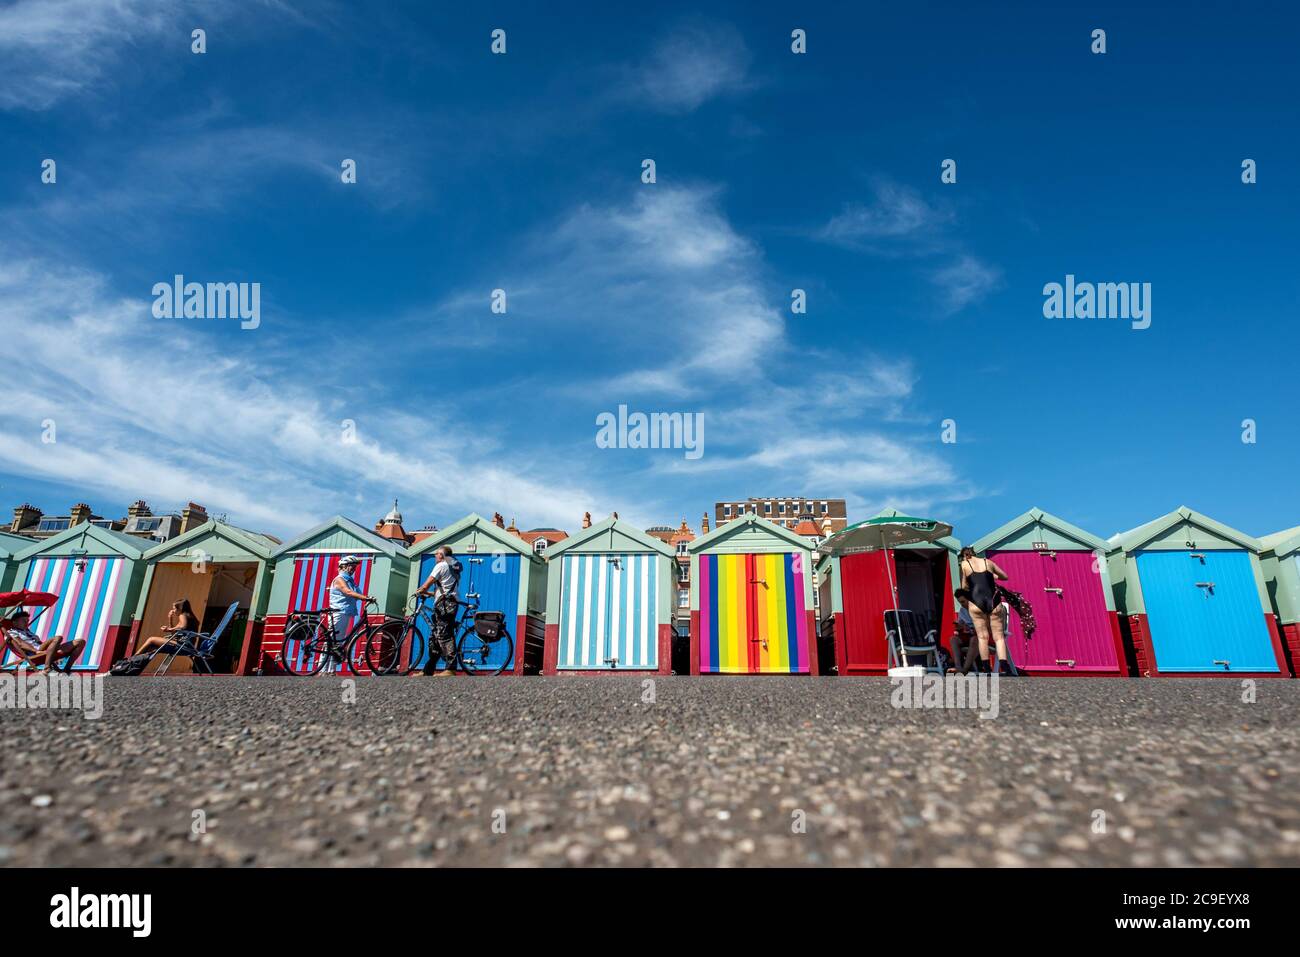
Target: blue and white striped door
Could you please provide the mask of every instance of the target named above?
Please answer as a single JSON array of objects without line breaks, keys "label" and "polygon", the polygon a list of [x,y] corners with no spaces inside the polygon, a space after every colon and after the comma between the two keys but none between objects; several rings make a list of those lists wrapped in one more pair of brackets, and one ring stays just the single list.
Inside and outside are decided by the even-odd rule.
[{"label": "blue and white striped door", "polygon": [[625,669],[652,670],[658,667],[657,615],[658,587],[657,557],[651,554],[565,554],[563,560],[557,668],[562,670]]}]

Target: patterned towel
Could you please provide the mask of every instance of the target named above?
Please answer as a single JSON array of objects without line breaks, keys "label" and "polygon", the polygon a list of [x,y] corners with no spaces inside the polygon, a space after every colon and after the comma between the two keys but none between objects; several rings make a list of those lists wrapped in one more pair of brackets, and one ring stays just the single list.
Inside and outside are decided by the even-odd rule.
[{"label": "patterned towel", "polygon": [[1018,616],[1026,640],[1032,638],[1037,626],[1031,603],[1021,594],[998,584],[997,589],[997,595],[999,599],[1005,601],[1008,605]]}]

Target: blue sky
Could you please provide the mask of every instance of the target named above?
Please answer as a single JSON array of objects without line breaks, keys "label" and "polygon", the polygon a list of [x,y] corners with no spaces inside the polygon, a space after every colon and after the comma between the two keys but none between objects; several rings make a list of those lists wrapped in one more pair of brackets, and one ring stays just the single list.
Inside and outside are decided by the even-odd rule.
[{"label": "blue sky", "polygon": [[[852,518],[889,504],[951,521],[969,541],[1035,504],[1105,536],[1186,504],[1256,535],[1300,523],[1294,480],[1300,193],[1298,16],[1288,5],[1020,4],[978,10],[967,4],[652,4],[346,4],[22,1],[0,5],[0,308],[9,359],[0,398],[0,505],[31,501],[54,514],[80,498],[111,516],[139,496],[164,509],[193,499],[247,527],[291,535],[338,511],[370,523],[398,497],[409,526],[449,523],[470,510],[574,530],[585,510],[652,524],[697,521],[716,499],[785,494],[848,498]],[[178,273],[195,282],[260,282],[261,324],[153,317],[151,288]],[[1152,283],[1152,324],[1043,318],[1043,284],[1078,280]],[[618,409],[703,413],[705,452],[597,448],[596,415]],[[807,290],[808,314],[790,313],[793,288]],[[507,54],[489,52],[492,29],[506,29]],[[807,30],[807,54],[790,52],[792,29]],[[1092,29],[1107,30],[1107,53],[1090,53]],[[507,291],[507,314],[489,311],[492,289]],[[1241,183],[1242,159],[1258,162],[1258,183]],[[193,28],[207,30],[207,53],[190,52]],[[340,182],[343,159],[357,160],[357,183]],[[957,183],[939,182],[945,158],[957,160]],[[57,160],[57,183],[41,183],[43,159]],[[657,183],[641,183],[642,159],[656,160]],[[957,442],[941,442],[943,420],[956,420]],[[1257,421],[1257,442],[1241,442],[1245,418]]]}]

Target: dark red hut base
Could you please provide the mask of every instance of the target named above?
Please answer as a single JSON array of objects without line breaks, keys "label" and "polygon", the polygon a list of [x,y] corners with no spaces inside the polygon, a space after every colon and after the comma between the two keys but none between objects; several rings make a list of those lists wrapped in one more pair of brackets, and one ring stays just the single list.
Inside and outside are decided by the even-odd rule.
[{"label": "dark red hut base", "polygon": [[1244,672],[1163,672],[1158,670],[1146,614],[1128,615],[1126,621],[1135,660],[1137,675],[1143,677],[1213,677],[1236,678],[1287,678],[1291,676],[1273,613],[1266,613],[1264,617],[1279,667],[1278,673]]},{"label": "dark red hut base", "polygon": [[1293,677],[1300,677],[1300,623],[1280,624],[1279,629],[1281,634],[1283,650]]},{"label": "dark red hut base", "polygon": [[[808,676],[816,676],[820,674],[819,665],[819,642],[815,610],[806,609],[806,635],[808,662],[808,671],[793,674]],[[690,640],[690,675],[695,676],[701,675],[699,648],[701,630],[699,609],[691,611]],[[732,674],[727,677],[743,677],[744,675]]]},{"label": "dark red hut base", "polygon": [[559,638],[559,624],[545,625],[545,650],[541,672],[544,675],[560,675],[564,676],[650,674],[663,675],[671,674],[671,658],[673,630],[671,625],[662,623],[657,626],[656,638],[657,642],[658,667],[654,669],[591,669],[579,670],[558,668]]}]

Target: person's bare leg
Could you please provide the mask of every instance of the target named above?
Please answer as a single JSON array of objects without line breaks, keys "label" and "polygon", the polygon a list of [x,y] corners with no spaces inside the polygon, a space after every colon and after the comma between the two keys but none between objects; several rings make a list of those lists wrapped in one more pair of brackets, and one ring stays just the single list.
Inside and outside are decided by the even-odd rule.
[{"label": "person's bare leg", "polygon": [[990,617],[990,627],[997,652],[1001,670],[1006,670],[1008,658],[1006,635],[1006,619],[1001,609],[996,609]]},{"label": "person's bare leg", "polygon": [[41,644],[40,651],[45,655],[44,662],[47,671],[51,669],[56,658],[60,646],[63,640],[61,636],[53,636]]},{"label": "person's bare leg", "polygon": [[55,660],[69,659],[68,668],[70,670],[80,656],[81,652],[84,648],[85,643],[84,639],[74,639],[73,641],[61,644],[58,649]]},{"label": "person's bare leg", "polygon": [[989,659],[989,645],[990,633],[989,616],[981,609],[971,603],[969,610],[975,630],[979,648],[979,656],[982,661],[987,663]]}]

